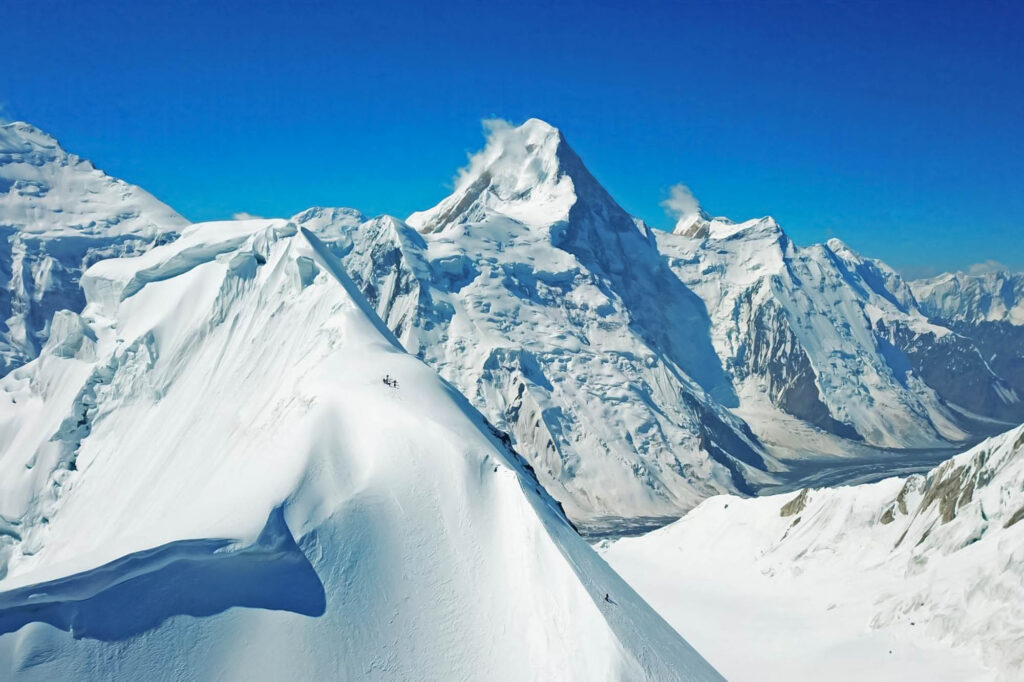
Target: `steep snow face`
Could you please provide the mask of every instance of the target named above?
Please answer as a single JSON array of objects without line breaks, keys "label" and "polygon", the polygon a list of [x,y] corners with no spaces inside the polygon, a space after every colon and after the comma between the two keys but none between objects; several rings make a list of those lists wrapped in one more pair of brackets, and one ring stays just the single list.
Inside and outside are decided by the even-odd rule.
[{"label": "steep snow face", "polygon": [[960,272],[943,274],[934,278],[912,281],[910,285],[925,312],[932,317],[951,323],[964,323],[974,325],[986,322],[1007,322],[1016,326],[1024,325],[1024,274],[1013,274],[1001,272],[972,275]]},{"label": "steep snow face", "polygon": [[863,679],[1018,680],[1024,665],[1024,426],[984,442],[924,475],[853,487],[802,491],[795,495],[745,499],[727,496],[709,499],[677,523],[639,538],[623,539],[602,550],[605,557],[663,615],[689,637],[730,680]]},{"label": "steep snow face", "polygon": [[77,283],[83,269],[99,259],[138,253],[163,240],[188,224],[182,217],[141,189],[110,177],[85,160],[64,151],[52,137],[25,123],[0,124],[0,274],[6,282],[0,292],[0,375],[35,356],[48,337],[48,326],[54,311],[65,309],[80,311],[85,303]]},{"label": "steep snow face", "polygon": [[408,350],[426,360],[512,438],[545,485],[578,523],[599,525],[608,518],[677,516],[706,496],[729,491],[749,491],[772,478],[765,472],[776,467],[744,424],[723,406],[736,403],[736,396],[711,343],[708,317],[702,301],[669,270],[648,228],[625,213],[590,174],[557,130],[535,119],[519,127],[497,126],[484,150],[472,157],[452,196],[405,222],[387,216],[367,221],[335,243],[355,281]]},{"label": "steep snow face", "polygon": [[[40,357],[0,379],[0,678],[142,679],[162,674],[193,679],[653,679],[716,680],[721,678],[582,541],[506,439],[431,369],[404,351],[347,276],[332,250],[319,236],[281,219],[192,225],[177,240],[136,258],[107,260],[91,266],[82,279],[88,303],[82,314],[60,313]],[[335,237],[336,213],[320,227],[320,237]]]},{"label": "steep snow face", "polygon": [[[808,446],[806,429],[778,428],[786,415],[840,438],[880,447],[930,447],[990,431],[1005,423],[1024,419],[1024,403],[1010,376],[995,372],[973,341],[928,318],[919,307],[910,286],[883,262],[862,258],[839,240],[804,248],[795,247],[773,219],[765,218],[736,224],[723,219],[705,220],[703,228],[658,236],[659,246],[682,281],[702,298],[711,315],[714,347],[737,384],[742,403],[737,411],[765,441],[792,452]],[[843,445],[832,443],[825,448],[843,450]]]}]

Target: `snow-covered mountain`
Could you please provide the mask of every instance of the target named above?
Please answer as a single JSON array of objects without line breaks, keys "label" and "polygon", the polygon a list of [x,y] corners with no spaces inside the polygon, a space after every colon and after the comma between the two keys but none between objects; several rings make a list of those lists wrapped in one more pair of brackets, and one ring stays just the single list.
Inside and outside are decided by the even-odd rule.
[{"label": "snow-covered mountain", "polygon": [[59,312],[41,355],[0,380],[0,677],[21,679],[647,679],[714,680],[722,679],[587,546],[506,439],[430,368],[404,351],[352,283],[328,245],[330,226],[316,234],[283,219],[193,224],[177,240],[136,257],[97,262],[81,278],[87,303],[83,313]]},{"label": "snow-covered mountain", "polygon": [[80,311],[84,304],[78,280],[85,267],[101,259],[141,252],[186,226],[187,221],[145,191],[104,174],[88,161],[63,151],[55,139],[27,123],[0,123],[0,317],[0,376],[35,356],[46,341],[53,312],[64,309]]},{"label": "snow-covered mountain", "polygon": [[932,317],[952,323],[963,323],[973,325],[986,322],[1007,322],[1016,326],[1024,325],[1024,274],[1013,274],[1006,272],[996,272],[974,275],[959,272],[943,274],[933,278],[912,281],[910,285],[922,308]]},{"label": "snow-covered mountain", "polygon": [[973,440],[1024,420],[1022,371],[1000,366],[982,353],[984,345],[924,311],[908,283],[882,262],[861,257],[838,240],[801,249],[769,217],[738,223],[697,210],[679,220],[675,234],[657,233],[627,214],[597,182],[557,129],[533,119],[519,127],[492,123],[487,144],[456,178],[454,192],[436,206],[402,220],[388,216],[370,220],[349,209],[312,209],[294,218],[329,230],[356,282],[407,348],[433,365],[511,437],[536,468],[543,483],[580,523],[599,526],[604,518],[664,517],[683,512],[708,495],[728,491],[751,492],[773,483],[786,458],[877,453],[879,449],[938,448]]},{"label": "snow-covered mountain", "polygon": [[881,261],[863,258],[835,238],[822,245],[798,248],[771,217],[738,223],[722,218],[699,218],[657,238],[674,271],[706,303],[712,322],[712,340],[741,397],[739,413],[766,442],[782,445],[784,449],[842,449],[842,445],[809,435],[806,424],[846,439],[886,448],[920,448],[961,441],[1024,420],[1024,387],[1010,375],[994,371],[972,339],[949,328],[922,310],[909,284]]},{"label": "snow-covered mountain", "polygon": [[930,279],[911,282],[911,286],[924,311],[935,320],[953,329],[960,335],[971,340],[992,372],[1005,379],[1018,396],[1024,395],[1024,275],[998,272],[980,275],[948,274]]},{"label": "snow-covered mountain", "polygon": [[453,194],[433,208],[401,220],[389,216],[362,221],[352,210],[313,209],[293,218],[299,225],[315,225],[331,234],[351,275],[407,349],[436,368],[512,439],[536,469],[540,480],[578,522],[598,525],[606,517],[675,517],[709,495],[732,491],[751,492],[771,477],[764,472],[779,467],[765,453],[744,423],[728,410],[737,399],[711,343],[709,320],[702,301],[669,269],[651,230],[628,215],[593,178],[556,128],[534,119],[519,127],[493,125],[486,148],[474,156],[457,180]]},{"label": "snow-covered mountain", "polygon": [[924,475],[890,479],[871,485],[802,491],[795,495],[742,499],[727,495],[707,500],[680,521],[642,537],[624,539],[605,547],[602,554],[658,611],[681,630],[731,681],[823,679],[835,680],[1019,680],[1024,664],[1024,426],[984,442]]}]

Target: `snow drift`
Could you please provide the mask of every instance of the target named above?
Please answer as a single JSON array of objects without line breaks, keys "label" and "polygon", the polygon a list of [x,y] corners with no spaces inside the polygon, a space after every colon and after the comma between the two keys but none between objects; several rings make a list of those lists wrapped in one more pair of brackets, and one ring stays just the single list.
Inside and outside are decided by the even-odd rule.
[{"label": "snow drift", "polygon": [[721,678],[583,542],[504,437],[426,365],[404,351],[349,280],[328,244],[286,220],[191,225],[178,240],[136,258],[101,261],[82,277],[87,303],[82,314],[60,313],[40,357],[0,379],[0,676],[22,679],[325,679],[717,679]]}]

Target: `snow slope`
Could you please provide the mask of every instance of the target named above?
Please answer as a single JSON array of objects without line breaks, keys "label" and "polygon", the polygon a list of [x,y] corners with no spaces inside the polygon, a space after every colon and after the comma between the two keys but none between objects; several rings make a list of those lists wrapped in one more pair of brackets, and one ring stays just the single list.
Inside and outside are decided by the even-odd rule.
[{"label": "snow slope", "polygon": [[77,281],[85,267],[102,258],[134,254],[164,240],[188,224],[186,220],[140,188],[108,176],[87,161],[64,151],[53,138],[27,123],[0,123],[0,280],[0,375],[34,357],[47,339],[52,313],[65,308],[78,312],[85,305]]},{"label": "snow slope", "polygon": [[0,677],[19,679],[722,679],[582,541],[523,461],[468,403],[421,361],[405,353],[346,275],[330,247],[315,234],[281,219],[190,225],[176,241],[135,257],[95,263],[81,279],[88,304],[81,315],[60,312],[41,356],[0,379]]},{"label": "snow slope", "polygon": [[[351,211],[343,211],[331,233],[355,281],[408,350],[431,364],[495,424],[510,434],[519,450],[529,458],[543,484],[579,523],[599,526],[618,517],[675,517],[709,495],[734,491],[751,492],[779,466],[767,457],[747,427],[726,408],[737,400],[711,344],[704,304],[672,274],[658,250],[651,230],[628,215],[594,179],[557,129],[535,118],[520,126],[492,123],[486,148],[473,156],[456,181],[453,194],[433,208],[401,220],[386,215],[353,226]],[[330,222],[330,209],[316,209],[294,218],[300,224]]]},{"label": "snow slope", "polygon": [[1024,659],[1024,426],[984,442],[922,476],[888,479],[879,483],[749,499],[724,496],[709,499],[678,522],[642,537],[621,540],[603,549],[603,555],[656,609],[693,641],[730,680],[1018,680]]}]

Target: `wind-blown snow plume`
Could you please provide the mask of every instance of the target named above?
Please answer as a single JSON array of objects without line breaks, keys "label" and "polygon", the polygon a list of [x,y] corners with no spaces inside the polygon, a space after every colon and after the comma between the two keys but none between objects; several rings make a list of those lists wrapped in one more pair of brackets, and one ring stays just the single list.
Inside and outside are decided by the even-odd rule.
[{"label": "wind-blown snow plume", "polygon": [[688,186],[682,183],[678,183],[669,188],[669,197],[659,203],[671,217],[675,218],[677,227],[682,224],[689,224],[695,216],[699,215],[701,209],[698,201]]},{"label": "wind-blown snow plume", "polygon": [[533,118],[514,128],[501,121],[488,123],[488,142],[460,175],[454,192],[434,207],[411,215],[406,222],[387,217],[368,221],[337,240],[355,279],[408,349],[427,360],[513,438],[543,482],[578,523],[603,525],[605,517],[673,517],[714,491],[752,491],[757,483],[775,480],[765,471],[775,468],[743,424],[719,404],[734,404],[735,396],[710,343],[704,306],[668,267],[650,231],[635,222],[594,178],[557,128]]}]

